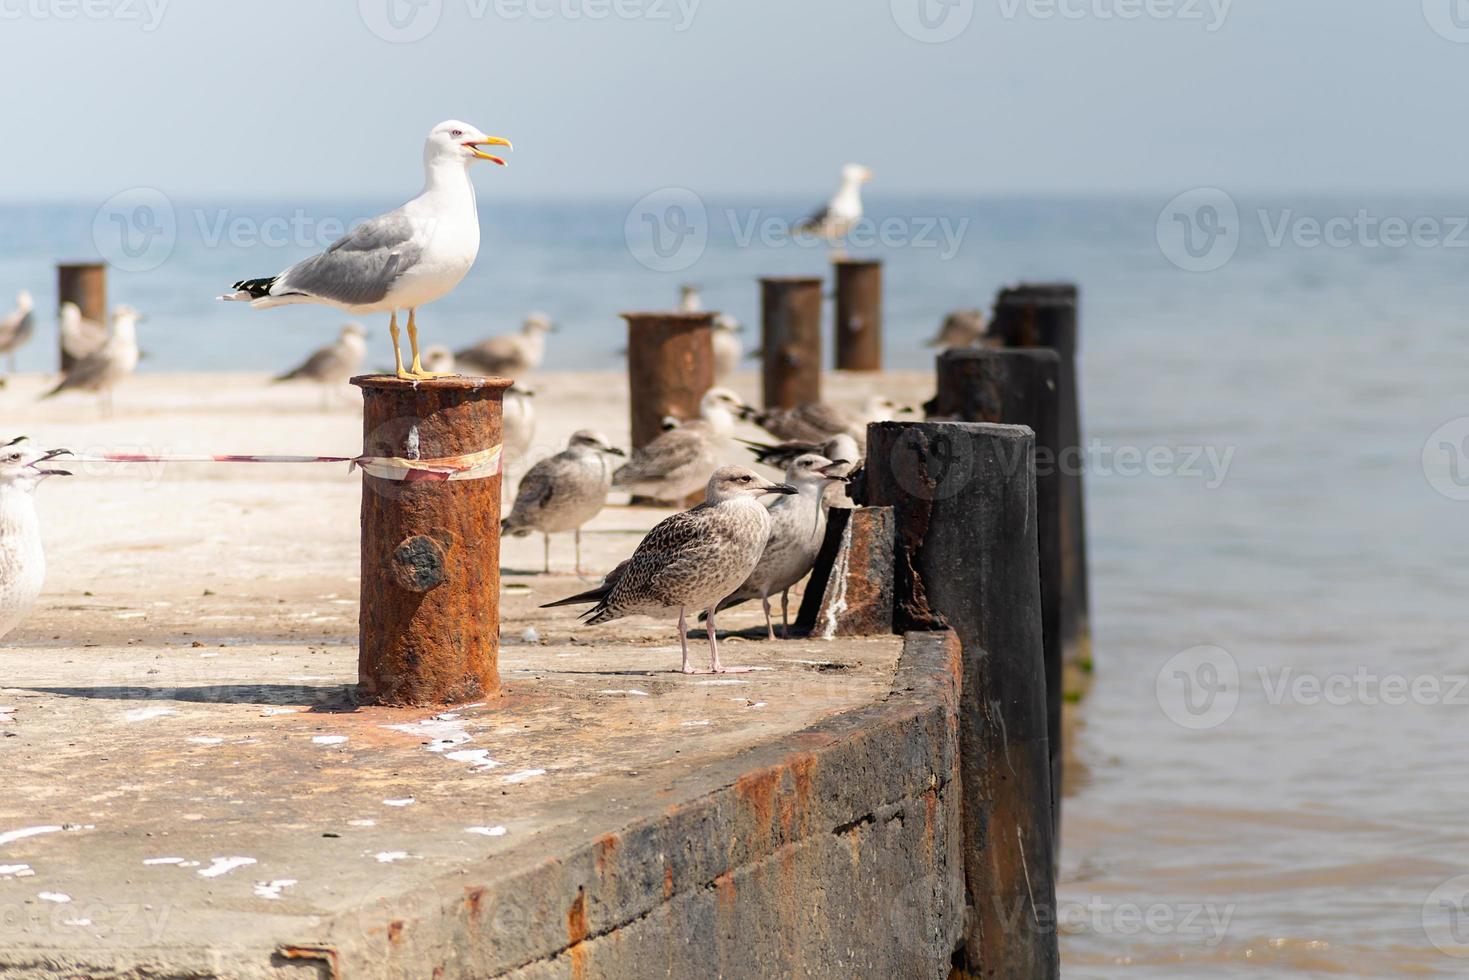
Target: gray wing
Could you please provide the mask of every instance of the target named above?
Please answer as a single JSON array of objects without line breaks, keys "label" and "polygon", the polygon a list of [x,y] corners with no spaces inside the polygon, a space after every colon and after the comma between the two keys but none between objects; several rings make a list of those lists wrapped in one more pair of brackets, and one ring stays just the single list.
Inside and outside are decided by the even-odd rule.
[{"label": "gray wing", "polygon": [[856,423],[854,418],[824,402],[803,404],[795,411],[802,423],[830,435],[846,431]]},{"label": "gray wing", "polygon": [[508,523],[511,528],[528,523],[536,513],[551,505],[557,496],[557,484],[573,477],[576,464],[557,455],[539,461],[522,477]]},{"label": "gray wing", "polygon": [[75,362],[57,385],[43,397],[48,397],[67,390],[90,390],[102,382],[112,366],[112,361],[106,350],[98,350]]},{"label": "gray wing", "polygon": [[664,477],[681,467],[694,464],[699,460],[705,448],[704,436],[696,424],[691,423],[665,432],[641,449],[635,450],[630,460],[615,472],[613,482],[616,487]]},{"label": "gray wing", "polygon": [[34,311],[29,311],[22,315],[13,315],[0,325],[0,351],[9,351],[26,342],[32,334],[34,329]]},{"label": "gray wing", "polygon": [[61,342],[63,348],[68,356],[76,360],[83,360],[94,354],[106,343],[107,331],[105,327],[93,321],[82,320],[72,329],[63,328]]},{"label": "gray wing", "polygon": [[492,374],[499,374],[506,368],[518,365],[522,359],[522,354],[516,337],[500,336],[490,338],[472,347],[455,353],[456,362],[484,370]]},{"label": "gray wing", "polygon": [[415,238],[415,226],[400,210],[361,223],[323,252],[304,260],[286,270],[271,287],[271,296],[307,295],[346,305],[365,305],[381,301],[399,276],[418,262],[423,247]]}]

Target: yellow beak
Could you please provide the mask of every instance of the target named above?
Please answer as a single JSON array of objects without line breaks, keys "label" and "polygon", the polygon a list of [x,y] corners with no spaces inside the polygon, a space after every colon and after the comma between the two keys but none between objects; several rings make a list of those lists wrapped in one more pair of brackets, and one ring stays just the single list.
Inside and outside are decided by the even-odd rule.
[{"label": "yellow beak", "polygon": [[514,149],[510,141],[499,137],[486,137],[479,140],[466,141],[463,145],[470,148],[475,157],[489,161],[501,166],[506,166],[506,161],[499,157],[481,151],[478,147],[488,145],[503,146],[509,149]]}]

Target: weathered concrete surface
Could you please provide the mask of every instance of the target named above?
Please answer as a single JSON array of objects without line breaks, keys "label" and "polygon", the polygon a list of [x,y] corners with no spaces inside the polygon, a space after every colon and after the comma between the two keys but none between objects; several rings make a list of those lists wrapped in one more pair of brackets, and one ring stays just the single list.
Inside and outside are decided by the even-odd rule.
[{"label": "weathered concrete surface", "polygon": [[[7,977],[341,977],[940,976],[958,936],[962,901],[955,780],[957,649],[929,637],[913,639],[892,681],[897,639],[773,644],[731,641],[727,659],[767,669],[723,678],[685,678],[665,671],[675,652],[616,644],[505,647],[507,697],[404,732],[383,726],[425,722],[427,715],[384,708],[352,709],[344,694],[354,669],[349,648],[320,652],[309,661],[327,676],[303,676],[295,654],[233,648],[200,662],[197,648],[120,651],[58,650],[48,662],[4,664],[6,791],[0,802],[0,833],[61,826],[0,844],[0,973]],[[255,862],[205,877],[233,857]],[[870,702],[833,718],[834,707]]]},{"label": "weathered concrete surface", "polygon": [[825,583],[815,621],[815,634],[824,637],[866,636],[891,633],[893,629],[893,569],[895,530],[893,509],[889,507],[861,507],[848,512],[848,520],[841,529],[841,541]]}]

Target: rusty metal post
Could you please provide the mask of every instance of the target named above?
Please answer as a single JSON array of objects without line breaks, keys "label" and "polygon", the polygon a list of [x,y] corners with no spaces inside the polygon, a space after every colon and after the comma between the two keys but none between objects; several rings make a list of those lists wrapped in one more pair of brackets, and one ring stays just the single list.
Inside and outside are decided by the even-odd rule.
[{"label": "rusty metal post", "polygon": [[865,472],[867,504],[894,507],[894,629],[899,632],[952,628],[961,642],[963,663],[959,729],[964,866],[969,910],[960,975],[1046,980],[1059,976],[1056,917],[1047,711],[1036,522],[1034,437],[1025,427],[959,422],[883,423],[869,425]]},{"label": "rusty metal post", "polygon": [[1088,672],[1092,661],[1085,520],[1082,428],[1077,364],[1079,345],[1078,319],[1079,295],[1077,285],[1066,283],[1021,284],[998,292],[991,331],[1003,347],[1042,347],[1054,349],[1060,358],[1058,389],[1059,434],[1058,465],[1063,470],[1061,482],[1062,508],[1061,528],[1064,589],[1062,617],[1063,654],[1066,664]]},{"label": "rusty metal post", "polygon": [[882,370],[882,262],[873,260],[840,259],[834,262],[836,271],[835,338],[836,356],[835,365],[838,370],[874,372]]},{"label": "rusty metal post", "polygon": [[[389,705],[432,705],[470,702],[498,693],[501,477],[460,481],[392,481],[363,474],[359,694],[362,702]],[[410,382],[388,376],[354,377],[364,396],[364,454],[372,456],[429,459],[466,455],[502,444],[502,397],[510,379],[456,377]]]},{"label": "rusty metal post", "polygon": [[[685,421],[698,418],[701,398],[714,384],[712,328],[715,312],[632,312],[622,314],[628,325],[628,375],[629,379],[632,447],[642,448],[661,434],[664,416],[670,416]],[[703,500],[703,491],[690,498],[690,507]],[[634,497],[634,505],[656,502]]]},{"label": "rusty metal post", "polygon": [[[106,265],[101,263],[62,263],[57,265],[58,307],[65,302],[77,303],[82,317],[104,325],[108,324],[106,288]],[[68,371],[73,361],[63,346],[60,346],[60,367],[63,372]]]},{"label": "rusty metal post", "polygon": [[1042,629],[1045,666],[1054,833],[1059,842],[1061,807],[1064,691],[1062,617],[1065,596],[1062,572],[1060,472],[1057,462],[1060,453],[1058,399],[1059,358],[1055,350],[966,348],[946,351],[938,357],[936,398],[926,407],[933,416],[969,422],[984,422],[1028,426],[1035,434],[1037,528]]},{"label": "rusty metal post", "polygon": [[767,408],[791,408],[821,400],[821,325],[823,298],[823,279],[808,277],[761,277],[762,341],[763,348],[762,379],[763,404]]}]

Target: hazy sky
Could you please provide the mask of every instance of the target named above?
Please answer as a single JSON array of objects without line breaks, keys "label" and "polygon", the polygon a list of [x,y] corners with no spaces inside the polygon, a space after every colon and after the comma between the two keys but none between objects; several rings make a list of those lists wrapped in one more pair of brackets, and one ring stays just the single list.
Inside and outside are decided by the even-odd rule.
[{"label": "hazy sky", "polygon": [[517,143],[509,172],[477,178],[481,191],[513,197],[629,193],[680,184],[708,193],[825,192],[843,160],[865,161],[880,175],[873,192],[1167,192],[1211,183],[1238,190],[1454,190],[1463,182],[1469,142],[1461,96],[1469,74],[1469,4],[1466,0],[703,0],[261,0],[238,4],[197,0],[0,0],[0,57],[6,67],[0,197],[9,201],[90,199],[142,184],[178,197],[266,198],[399,195],[418,187],[421,137],[438,120],[457,116]]}]

